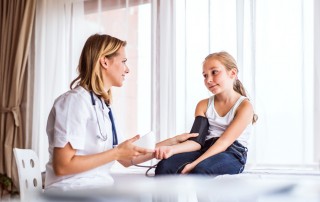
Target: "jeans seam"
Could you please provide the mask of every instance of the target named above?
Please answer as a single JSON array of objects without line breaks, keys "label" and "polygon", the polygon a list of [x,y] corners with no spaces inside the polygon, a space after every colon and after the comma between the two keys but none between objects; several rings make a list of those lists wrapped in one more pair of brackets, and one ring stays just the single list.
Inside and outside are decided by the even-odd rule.
[{"label": "jeans seam", "polygon": [[177,172],[176,170],[175,174],[178,174],[178,172],[180,169],[188,164],[192,163],[191,162],[187,162],[178,167]]}]

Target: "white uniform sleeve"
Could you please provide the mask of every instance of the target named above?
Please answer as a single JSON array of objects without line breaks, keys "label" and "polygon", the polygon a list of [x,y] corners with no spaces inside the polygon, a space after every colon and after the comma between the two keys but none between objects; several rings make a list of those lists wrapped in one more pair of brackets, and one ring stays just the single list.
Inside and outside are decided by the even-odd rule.
[{"label": "white uniform sleeve", "polygon": [[65,95],[61,97],[55,102],[53,110],[54,115],[53,134],[54,134],[53,141],[53,147],[64,147],[68,142],[72,145],[73,149],[84,149],[86,134],[86,127],[88,116],[87,107],[83,99],[79,95],[70,93]]}]

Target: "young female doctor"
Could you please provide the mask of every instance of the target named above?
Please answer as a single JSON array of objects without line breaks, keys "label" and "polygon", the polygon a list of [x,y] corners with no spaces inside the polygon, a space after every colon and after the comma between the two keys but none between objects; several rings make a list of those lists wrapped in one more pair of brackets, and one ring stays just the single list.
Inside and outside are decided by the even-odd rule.
[{"label": "young female doctor", "polygon": [[[110,174],[110,168],[115,160],[119,161],[124,166],[128,166],[152,159],[154,156],[154,151],[139,147],[131,144],[139,138],[139,134],[130,139],[123,141],[122,137],[117,132],[110,106],[111,102],[111,86],[121,87],[126,75],[130,71],[126,65],[127,57],[126,59],[125,48],[126,42],[111,36],[95,34],[88,38],[83,48],[78,65],[78,69],[79,75],[70,85],[71,90],[63,94],[55,100],[54,104],[48,118],[47,127],[47,133],[49,141],[49,152],[50,156],[49,161],[46,166],[46,177],[45,184],[46,190],[71,190],[78,189],[97,188],[113,184],[113,179]],[[198,134],[182,134],[161,142],[155,146],[161,146],[178,144]]]}]

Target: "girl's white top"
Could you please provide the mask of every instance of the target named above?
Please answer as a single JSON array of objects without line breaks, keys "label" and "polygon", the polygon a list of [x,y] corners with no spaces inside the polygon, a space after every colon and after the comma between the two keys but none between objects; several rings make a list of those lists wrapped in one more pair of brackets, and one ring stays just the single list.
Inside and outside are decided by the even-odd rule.
[{"label": "girl's white top", "polygon": [[[112,185],[114,181],[110,174],[110,169],[114,162],[111,162],[91,170],[76,174],[64,176],[57,176],[54,174],[52,160],[54,147],[63,148],[67,143],[71,144],[72,148],[76,150],[76,155],[89,155],[99,153],[111,149],[113,144],[112,127],[108,114],[109,110],[105,103],[100,101],[98,97],[94,95],[96,111],[95,110],[91,98],[90,93],[82,87],[80,86],[65,93],[56,99],[49,115],[46,128],[49,142],[49,161],[46,166],[46,171],[45,186],[46,190],[69,190],[95,188]],[[101,132],[103,136],[107,135],[107,140],[103,141],[101,138]],[[123,141],[122,137],[118,137],[119,143]],[[100,128],[99,130],[98,119],[100,124]]]},{"label": "girl's white top", "polygon": [[[247,97],[243,96],[241,96],[230,110],[225,116],[221,117],[216,111],[214,105],[214,95],[209,98],[207,111],[206,112],[206,117],[208,118],[209,126],[209,133],[205,140],[207,140],[214,137],[220,137],[230,124],[234,118],[236,110],[243,100],[247,99]],[[252,123],[250,123],[241,134],[237,139],[242,145],[246,147],[248,143],[249,138],[252,131]]]}]

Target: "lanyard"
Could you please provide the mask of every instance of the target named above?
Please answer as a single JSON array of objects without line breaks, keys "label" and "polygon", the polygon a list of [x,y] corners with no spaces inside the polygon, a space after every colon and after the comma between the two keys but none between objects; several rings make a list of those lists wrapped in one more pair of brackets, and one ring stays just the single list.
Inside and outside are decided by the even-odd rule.
[{"label": "lanyard", "polygon": [[[116,129],[112,112],[111,108],[105,103],[109,110],[108,116],[109,114],[109,118],[111,121],[112,128],[113,140],[113,148],[117,146],[118,144],[117,134]],[[104,136],[102,133],[102,132],[99,120],[96,109],[96,103],[94,98],[93,93],[91,90],[90,93],[92,104],[94,107],[97,119],[98,127],[99,125],[100,134],[99,138],[106,142],[107,139],[107,135]],[[103,108],[103,102],[102,104],[101,98],[99,98],[101,102]]]},{"label": "lanyard", "polygon": [[107,105],[107,106],[109,109],[109,117],[111,121],[112,126],[113,140],[113,147],[116,147],[118,144],[117,134],[116,130],[113,116],[111,108]]}]

